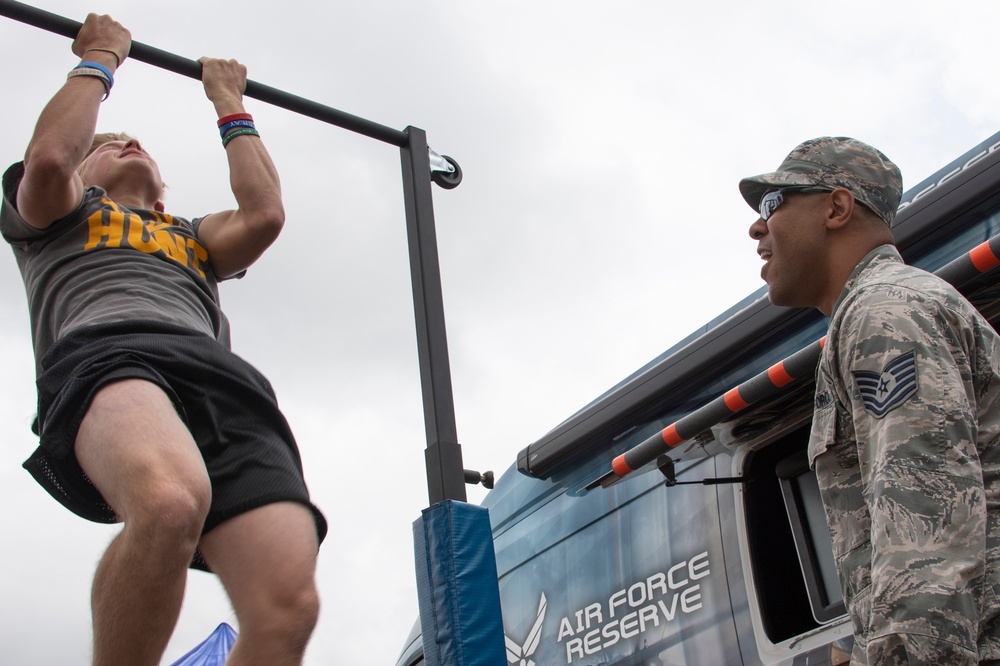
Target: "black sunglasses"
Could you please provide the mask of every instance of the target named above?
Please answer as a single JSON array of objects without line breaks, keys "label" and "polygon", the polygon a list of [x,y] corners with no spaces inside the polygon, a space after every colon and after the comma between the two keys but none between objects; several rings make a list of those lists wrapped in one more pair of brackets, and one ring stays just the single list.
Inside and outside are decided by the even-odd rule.
[{"label": "black sunglasses", "polygon": [[774,212],[785,200],[785,193],[800,193],[823,192],[830,192],[831,190],[818,187],[803,186],[801,187],[793,187],[771,190],[764,194],[759,205],[759,212],[761,220],[767,221]]}]

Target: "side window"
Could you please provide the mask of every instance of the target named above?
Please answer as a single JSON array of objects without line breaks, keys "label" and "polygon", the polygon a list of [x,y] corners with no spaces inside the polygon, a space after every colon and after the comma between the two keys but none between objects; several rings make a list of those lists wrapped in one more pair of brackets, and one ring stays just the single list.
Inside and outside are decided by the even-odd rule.
[{"label": "side window", "polygon": [[843,615],[846,611],[833,554],[833,549],[816,475],[809,467],[805,449],[801,449],[779,462],[776,469],[799,560],[814,619],[820,623],[827,623]]},{"label": "side window", "polygon": [[816,480],[806,461],[806,449],[809,433],[808,423],[749,455],[744,464],[744,475],[752,478],[746,487],[743,501],[746,523],[746,536],[756,597],[764,632],[771,643],[777,644],[813,630],[844,615],[845,611],[833,559],[832,548]]}]

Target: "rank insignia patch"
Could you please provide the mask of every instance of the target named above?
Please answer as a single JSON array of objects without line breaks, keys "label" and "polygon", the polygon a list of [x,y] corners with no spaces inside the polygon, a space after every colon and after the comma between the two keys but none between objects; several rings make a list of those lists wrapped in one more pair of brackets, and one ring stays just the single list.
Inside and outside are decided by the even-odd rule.
[{"label": "rank insignia patch", "polygon": [[889,362],[880,373],[865,371],[852,371],[866,410],[878,419],[904,402],[917,391],[915,352],[910,351]]}]

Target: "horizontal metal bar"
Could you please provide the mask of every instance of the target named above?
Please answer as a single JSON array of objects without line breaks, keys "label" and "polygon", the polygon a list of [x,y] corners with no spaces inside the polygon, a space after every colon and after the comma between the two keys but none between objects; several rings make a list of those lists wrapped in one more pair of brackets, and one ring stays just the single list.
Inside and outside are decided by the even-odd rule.
[{"label": "horizontal metal bar", "polygon": [[[354,132],[401,148],[407,144],[407,135],[402,131],[385,126],[248,79],[244,95]],[[74,40],[83,24],[13,0],[0,0],[0,15]],[[200,63],[133,40],[128,57],[200,81],[202,76]]]}]

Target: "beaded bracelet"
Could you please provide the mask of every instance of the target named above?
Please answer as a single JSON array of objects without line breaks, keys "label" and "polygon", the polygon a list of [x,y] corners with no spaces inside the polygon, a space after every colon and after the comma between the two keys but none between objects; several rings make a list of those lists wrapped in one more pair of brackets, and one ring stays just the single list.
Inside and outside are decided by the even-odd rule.
[{"label": "beaded bracelet", "polygon": [[254,122],[250,119],[235,119],[220,126],[220,137],[224,138],[229,131],[238,128],[243,127],[255,129]]},{"label": "beaded bracelet", "polygon": [[253,128],[247,128],[245,127],[232,130],[222,139],[222,142],[224,149],[235,137],[247,135],[260,137],[260,136],[257,130]]}]

